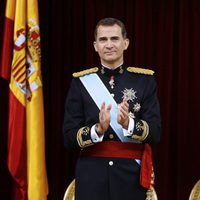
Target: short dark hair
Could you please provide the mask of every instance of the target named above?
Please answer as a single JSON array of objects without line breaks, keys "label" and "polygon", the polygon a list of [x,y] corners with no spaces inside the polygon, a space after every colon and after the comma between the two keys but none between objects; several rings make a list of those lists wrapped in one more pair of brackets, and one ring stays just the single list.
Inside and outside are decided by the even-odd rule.
[{"label": "short dark hair", "polygon": [[101,19],[97,24],[95,28],[94,35],[95,41],[97,37],[97,31],[99,27],[99,26],[103,25],[101,26],[112,26],[116,24],[120,27],[121,27],[121,30],[123,38],[126,38],[127,36],[127,32],[125,26],[123,22],[115,18],[103,18],[105,19]]}]

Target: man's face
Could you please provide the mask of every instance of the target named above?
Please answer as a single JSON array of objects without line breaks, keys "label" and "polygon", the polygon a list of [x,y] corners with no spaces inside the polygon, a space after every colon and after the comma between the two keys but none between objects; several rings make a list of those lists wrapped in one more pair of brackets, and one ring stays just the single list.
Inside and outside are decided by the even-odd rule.
[{"label": "man's face", "polygon": [[107,66],[114,67],[123,63],[123,51],[127,49],[129,44],[129,40],[127,38],[123,38],[121,30],[121,27],[116,24],[112,26],[99,26],[97,32],[97,37],[95,42],[94,43],[94,47],[95,49],[98,53],[100,57],[101,63]]}]

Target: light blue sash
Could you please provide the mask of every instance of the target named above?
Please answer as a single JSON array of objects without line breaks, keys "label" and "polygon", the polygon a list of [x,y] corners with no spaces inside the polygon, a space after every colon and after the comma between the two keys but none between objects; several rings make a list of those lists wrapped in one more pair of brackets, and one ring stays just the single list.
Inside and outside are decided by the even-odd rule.
[{"label": "light blue sash", "polygon": [[117,115],[118,109],[117,104],[105,86],[99,77],[96,73],[92,73],[92,74],[87,75],[80,77],[79,77],[84,86],[87,90],[94,101],[98,107],[100,109],[103,102],[105,102],[107,107],[110,103],[112,105],[111,112],[111,120],[110,125],[117,135],[122,142],[130,142],[135,143],[136,141],[124,136],[123,133],[122,127],[121,125],[117,123]]}]

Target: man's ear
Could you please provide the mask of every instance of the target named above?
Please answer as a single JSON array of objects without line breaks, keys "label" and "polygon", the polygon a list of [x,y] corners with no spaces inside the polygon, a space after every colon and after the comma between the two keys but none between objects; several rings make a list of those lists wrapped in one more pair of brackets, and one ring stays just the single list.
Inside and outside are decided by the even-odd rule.
[{"label": "man's ear", "polygon": [[93,44],[95,51],[98,52],[97,47],[96,41],[94,41]]},{"label": "man's ear", "polygon": [[124,50],[126,50],[128,48],[129,44],[129,39],[127,37],[124,41],[125,46]]}]

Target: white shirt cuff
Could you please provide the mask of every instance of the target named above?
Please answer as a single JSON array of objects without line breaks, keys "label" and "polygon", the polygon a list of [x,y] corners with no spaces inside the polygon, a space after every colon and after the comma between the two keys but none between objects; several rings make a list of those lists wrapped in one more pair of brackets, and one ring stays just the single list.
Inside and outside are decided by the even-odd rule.
[{"label": "white shirt cuff", "polygon": [[95,130],[95,126],[94,124],[91,128],[91,138],[94,143],[102,142],[104,135],[100,136],[99,137]]},{"label": "white shirt cuff", "polygon": [[124,129],[123,128],[123,132],[124,136],[131,136],[133,133],[135,123],[133,118],[132,120],[131,116],[130,118],[129,116],[129,121],[128,130]]}]

